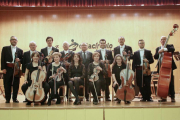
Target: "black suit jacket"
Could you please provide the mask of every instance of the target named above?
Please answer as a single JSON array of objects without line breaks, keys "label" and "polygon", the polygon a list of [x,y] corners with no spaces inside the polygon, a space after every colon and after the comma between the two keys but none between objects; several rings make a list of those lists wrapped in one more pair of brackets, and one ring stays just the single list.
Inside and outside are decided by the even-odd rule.
[{"label": "black suit jacket", "polygon": [[[30,51],[25,51],[27,52],[24,52],[22,66],[22,73],[25,73],[26,68],[27,64],[31,62],[31,60]],[[41,55],[40,51],[39,54]],[[38,52],[38,51],[37,50],[37,52]]]},{"label": "black suit jacket", "polygon": [[[93,62],[92,55],[92,53],[88,51],[85,52],[87,52],[86,57],[86,62],[82,64],[86,65],[85,66],[85,68],[89,68],[88,67],[89,63]],[[80,55],[83,61],[84,57],[83,59],[84,54],[81,50],[80,52],[77,53],[80,54]],[[88,69],[86,69],[86,70],[87,70]]]},{"label": "black suit jacket", "polygon": [[[69,50],[68,49],[69,54],[70,54],[72,55],[68,58],[68,62],[71,63],[72,58],[74,54],[74,52]],[[63,55],[61,57],[63,58],[65,55],[64,51],[59,52]]]},{"label": "black suit jacket", "polygon": [[[6,62],[12,62],[13,58],[12,55],[11,46],[6,46],[4,47],[3,48],[1,54],[1,70],[6,69],[7,69]],[[16,48],[17,56],[20,60],[21,64],[22,63],[23,55],[23,50],[17,47]]]},{"label": "black suit jacket", "polygon": [[[173,58],[173,54],[175,50],[174,46],[171,44],[172,45],[167,45],[166,47],[168,51],[166,52],[171,52],[172,54],[172,70],[177,69],[177,67],[175,63]],[[161,48],[161,46],[156,48],[156,52],[154,56],[154,59],[158,59],[159,57],[159,53],[158,52]],[[159,67],[158,67],[157,71],[159,72]],[[159,62],[158,65],[159,66]]]},{"label": "black suit jacket", "polygon": [[[112,51],[106,49],[107,59],[108,61],[109,59],[109,64],[112,64],[113,62],[113,60]],[[100,53],[100,59],[98,60],[103,60],[102,57],[101,50],[99,50],[95,51]]]},{"label": "black suit jacket", "polygon": [[[140,66],[141,62],[140,53],[139,49],[138,51],[134,52],[133,59],[133,65],[132,66],[134,72],[136,67],[136,66]],[[154,59],[153,59],[151,51],[149,50],[144,49],[144,53],[145,57],[149,62],[149,64],[150,64],[154,63]]]},{"label": "black suit jacket", "polygon": [[[48,57],[48,51],[46,46],[45,48],[41,49],[41,53],[45,54],[44,55],[44,59],[47,55]],[[59,50],[57,48],[53,47],[52,46],[52,50],[55,52],[59,52]]]},{"label": "black suit jacket", "polygon": [[[118,54],[120,54],[120,46],[118,46],[114,48],[114,57]],[[125,48],[124,48],[126,53],[128,53],[128,51],[130,51],[132,55],[133,52],[131,47],[126,45],[125,44]],[[131,54],[130,59],[133,59],[133,55],[132,56]]]}]

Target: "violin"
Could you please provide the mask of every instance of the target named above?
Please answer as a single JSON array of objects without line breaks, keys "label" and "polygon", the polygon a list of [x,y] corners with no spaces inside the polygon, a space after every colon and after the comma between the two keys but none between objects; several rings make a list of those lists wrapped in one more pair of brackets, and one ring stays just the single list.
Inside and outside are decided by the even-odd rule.
[{"label": "violin", "polygon": [[[159,58],[157,63],[156,66],[157,67],[158,62],[160,67],[159,72],[158,84],[157,95],[162,98],[167,98],[169,90],[169,86],[171,78],[172,66],[172,53],[170,52],[164,52],[164,53],[163,60],[162,58],[162,53],[161,55],[160,53]],[[179,26],[176,24],[174,24],[173,28],[174,28],[170,33],[168,36],[164,45],[164,48],[166,48],[167,44],[171,35],[172,37],[174,33],[178,30]],[[161,58],[162,60],[162,61],[161,63]]]},{"label": "violin", "polygon": [[[43,86],[42,88],[42,84],[44,81],[46,76],[45,72],[39,69],[34,71],[33,71],[31,75],[31,77],[32,83],[30,87],[29,86],[25,94],[27,100],[31,102],[38,103],[44,100],[45,98],[45,94]],[[41,55],[40,57],[40,66],[42,62],[42,60]]]},{"label": "violin", "polygon": [[[20,70],[21,64],[21,62],[20,61],[16,62],[15,60],[14,65],[14,76],[16,76],[20,77],[22,75],[22,71]],[[15,59],[18,58],[17,54],[19,53],[15,52]]]},{"label": "violin", "polygon": [[130,65],[129,57],[130,55],[129,53],[126,57],[128,58],[126,58],[127,60],[126,69],[123,69],[120,73],[120,77],[122,82],[121,87],[120,85],[116,93],[116,94],[118,98],[119,99],[125,101],[125,103],[128,101],[132,101],[134,99],[135,95],[135,91],[133,87],[132,86],[132,81],[134,77],[134,73],[133,70],[129,69]]},{"label": "violin", "polygon": [[[149,63],[143,61],[143,76],[147,76],[151,75],[151,72]],[[144,54],[143,59],[146,59]]]},{"label": "violin", "polygon": [[[106,63],[105,62],[105,67],[108,74],[108,77],[111,77],[112,73],[111,74],[111,69],[110,64]],[[105,60],[107,60],[107,53],[105,56]]]},{"label": "violin", "polygon": [[177,61],[180,61],[180,52],[177,51],[173,53],[174,57]]},{"label": "violin", "polygon": [[[66,55],[62,58],[60,58],[60,61],[67,61],[72,55],[72,53],[69,53],[65,54]],[[74,48],[70,50],[74,51],[77,50],[75,49],[77,48]]]},{"label": "violin", "polygon": [[[52,54],[54,53],[54,50],[51,50],[48,56],[45,57],[44,62],[46,64],[48,64],[52,62],[53,60]],[[59,45],[56,45],[55,48],[58,49],[59,47]]]}]

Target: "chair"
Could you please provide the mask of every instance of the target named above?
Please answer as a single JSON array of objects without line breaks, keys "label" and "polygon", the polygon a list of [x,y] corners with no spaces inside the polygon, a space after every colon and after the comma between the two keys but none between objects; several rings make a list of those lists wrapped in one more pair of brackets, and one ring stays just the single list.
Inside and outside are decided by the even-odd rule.
[{"label": "chair", "polygon": [[153,96],[157,97],[157,85],[159,76],[157,72],[156,71],[152,71],[151,78],[151,91],[153,95]]},{"label": "chair", "polygon": [[66,96],[66,92],[67,86],[65,85],[62,86],[61,87],[60,85],[59,90],[60,88],[59,93],[62,88],[63,92],[63,95],[59,97],[64,99],[62,100],[65,101]]}]

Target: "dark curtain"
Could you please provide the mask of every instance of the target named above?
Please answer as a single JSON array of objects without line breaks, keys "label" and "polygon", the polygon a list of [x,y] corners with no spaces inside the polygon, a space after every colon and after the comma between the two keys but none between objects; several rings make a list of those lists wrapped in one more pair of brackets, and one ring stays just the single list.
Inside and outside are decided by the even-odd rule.
[{"label": "dark curtain", "polygon": [[0,6],[44,6],[61,7],[89,7],[106,6],[123,6],[127,5],[138,6],[143,6],[141,5],[147,6],[164,5],[180,5],[180,0],[0,0]]}]

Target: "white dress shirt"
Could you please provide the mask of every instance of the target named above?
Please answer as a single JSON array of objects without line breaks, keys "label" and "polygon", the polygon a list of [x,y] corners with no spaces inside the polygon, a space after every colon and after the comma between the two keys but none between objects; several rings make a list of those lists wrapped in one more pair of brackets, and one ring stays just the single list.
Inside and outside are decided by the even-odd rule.
[{"label": "white dress shirt", "polygon": [[[165,47],[161,45],[161,49],[164,49],[164,51],[168,51],[167,48],[163,48]],[[162,52],[161,55],[162,55],[161,59],[161,63],[162,61],[164,56],[164,52]]]},{"label": "white dress shirt", "polygon": [[140,53],[141,62],[140,66],[144,65],[143,64],[144,51],[144,49],[139,49]]},{"label": "white dress shirt", "polygon": [[106,50],[107,49],[101,49],[102,60],[105,60]]},{"label": "white dress shirt", "polygon": [[64,49],[65,56],[68,52],[69,53],[68,49],[66,52]]},{"label": "white dress shirt", "polygon": [[49,56],[49,54],[52,49],[52,47],[47,47],[48,54]]},{"label": "white dress shirt", "polygon": [[120,44],[120,52],[121,56],[123,56],[123,52],[125,47],[125,45],[121,46]]},{"label": "white dress shirt", "polygon": [[12,63],[14,63],[15,58],[16,46],[12,46],[11,44],[11,48],[13,60]]}]

